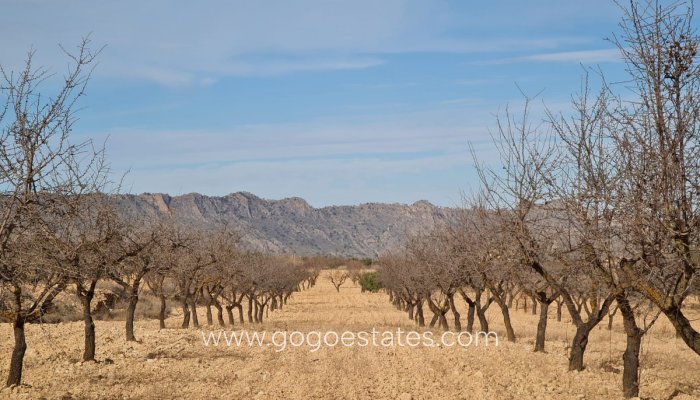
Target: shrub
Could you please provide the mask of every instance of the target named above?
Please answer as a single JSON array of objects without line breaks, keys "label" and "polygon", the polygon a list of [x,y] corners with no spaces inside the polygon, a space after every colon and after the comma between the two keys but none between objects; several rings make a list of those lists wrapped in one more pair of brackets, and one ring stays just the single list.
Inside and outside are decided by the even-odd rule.
[{"label": "shrub", "polygon": [[379,279],[378,272],[374,271],[364,273],[360,276],[359,283],[361,287],[362,292],[368,291],[374,293],[379,291],[383,287]]}]

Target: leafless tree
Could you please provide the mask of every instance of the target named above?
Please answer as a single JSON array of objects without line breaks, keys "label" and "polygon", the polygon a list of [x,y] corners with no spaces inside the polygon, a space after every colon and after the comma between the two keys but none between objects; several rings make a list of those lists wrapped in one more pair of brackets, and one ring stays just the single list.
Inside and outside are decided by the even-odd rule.
[{"label": "leafless tree", "polygon": [[165,245],[162,240],[163,227],[156,223],[139,223],[134,220],[124,224],[125,228],[120,240],[116,245],[113,251],[117,254],[115,267],[109,269],[109,278],[120,286],[128,301],[127,305],[125,327],[125,336],[127,341],[137,341],[134,332],[134,320],[142,284],[145,276],[160,266],[158,262],[159,246]]},{"label": "leafless tree", "polygon": [[83,361],[95,361],[95,327],[92,314],[92,304],[98,282],[108,277],[109,270],[130,254],[117,255],[112,251],[120,238],[121,231],[119,222],[109,195],[93,192],[88,194],[75,194],[70,197],[64,207],[65,213],[55,220],[53,233],[46,239],[52,249],[48,253],[50,257],[59,267],[66,271],[71,283],[75,285],[76,294],[82,307],[85,327]]},{"label": "leafless tree", "polygon": [[621,101],[612,114],[618,124],[613,139],[620,150],[620,168],[624,174],[622,185],[625,189],[623,200],[624,212],[620,218],[624,233],[628,261],[622,265],[626,280],[660,309],[671,322],[682,339],[694,351],[700,355],[700,333],[692,327],[683,310],[683,305],[697,276],[699,261],[693,254],[698,250],[700,211],[697,195],[700,184],[700,154],[697,150],[700,140],[700,69],[697,60],[699,38],[694,28],[692,4],[676,3],[665,5],[647,0],[640,4],[634,3],[623,9],[625,14],[621,24],[622,36],[612,40],[620,49],[631,78],[630,86],[636,98],[628,102]]},{"label": "leafless tree", "polygon": [[0,219],[0,295],[3,299],[2,319],[12,323],[15,341],[6,386],[20,385],[26,344],[24,329],[26,323],[38,320],[50,306],[55,297],[68,283],[69,279],[65,271],[46,255],[52,251],[45,239],[52,236],[52,222],[62,212],[61,201],[82,190],[81,179],[90,174],[99,156],[90,142],[75,143],[70,140],[78,100],[82,97],[98,52],[91,51],[89,40],[85,38],[74,53],[66,52],[72,63],[60,82],[58,91],[49,96],[42,92],[43,84],[54,81],[48,71],[33,66],[34,51],[29,53],[23,69],[17,73],[1,68],[0,97],[4,103],[0,107],[0,201],[2,203]]},{"label": "leafless tree", "polygon": [[[499,120],[499,128],[493,140],[501,155],[502,169],[497,170],[479,166],[479,172],[487,192],[486,199],[490,208],[499,215],[504,230],[515,239],[522,266],[535,272],[553,289],[561,296],[577,329],[572,341],[569,363],[570,370],[584,369],[583,357],[591,331],[607,313],[609,307],[615,297],[605,289],[581,251],[571,252],[569,236],[560,234],[571,224],[565,209],[552,196],[551,183],[558,172],[559,156],[552,131],[545,126],[531,124],[529,113],[531,99],[526,99],[525,110],[519,118],[507,110],[504,118]],[[570,290],[587,286],[587,319],[583,318],[576,306]],[[580,274],[580,279],[563,279]]]},{"label": "leafless tree", "polygon": [[346,270],[342,269],[336,269],[328,273],[327,279],[333,284],[338,293],[340,292],[340,288],[350,276]]}]

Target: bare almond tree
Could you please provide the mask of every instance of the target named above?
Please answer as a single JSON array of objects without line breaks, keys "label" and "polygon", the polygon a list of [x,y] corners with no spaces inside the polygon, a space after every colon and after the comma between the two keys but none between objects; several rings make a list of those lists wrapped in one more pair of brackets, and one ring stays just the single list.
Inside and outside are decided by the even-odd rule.
[{"label": "bare almond tree", "polygon": [[145,276],[160,265],[157,259],[158,252],[156,247],[160,245],[162,228],[156,224],[140,224],[134,221],[124,224],[125,228],[120,240],[116,245],[114,251],[117,254],[114,267],[109,269],[109,278],[120,286],[128,301],[125,325],[125,337],[127,341],[137,341],[134,332],[134,326],[135,314],[143,281]]},{"label": "bare almond tree", "polygon": [[348,272],[343,269],[336,269],[328,273],[327,278],[332,284],[335,288],[337,292],[340,292],[340,288],[350,276]]},{"label": "bare almond tree", "polygon": [[630,77],[635,100],[620,103],[613,112],[619,128],[613,138],[620,151],[625,191],[623,202],[625,213],[621,216],[629,262],[623,265],[626,278],[635,288],[657,306],[671,322],[682,339],[694,351],[700,355],[700,333],[693,328],[683,311],[683,302],[689,296],[699,268],[698,259],[693,256],[699,245],[700,209],[697,196],[700,185],[700,155],[697,150],[700,143],[700,68],[697,58],[700,40],[694,27],[692,4],[675,3],[667,5],[645,0],[640,4],[632,3],[623,10],[625,14],[621,24],[622,36],[612,40],[620,49]]},{"label": "bare almond tree", "polygon": [[[530,99],[526,99],[525,109],[519,117],[507,110],[504,118],[498,120],[498,132],[493,139],[501,157],[502,169],[497,170],[479,166],[478,170],[487,194],[485,198],[489,207],[500,216],[503,228],[515,241],[521,265],[541,276],[546,283],[561,296],[576,327],[576,333],[572,339],[569,363],[569,370],[582,370],[584,366],[583,358],[588,342],[589,334],[605,315],[614,299],[583,252],[575,246],[570,246],[569,236],[560,233],[570,223],[566,211],[552,195],[551,183],[558,173],[559,155],[554,141],[555,137],[550,128],[541,124],[534,125],[530,119]],[[585,288],[587,302],[586,317],[576,306],[572,291]]]},{"label": "bare almond tree", "polygon": [[60,82],[58,91],[49,96],[42,92],[44,83],[53,79],[46,70],[33,66],[34,51],[30,52],[21,71],[13,72],[1,68],[0,98],[4,101],[0,107],[0,197],[0,295],[3,299],[2,320],[12,322],[15,342],[10,361],[7,386],[20,385],[26,345],[24,329],[26,323],[38,320],[50,306],[55,297],[68,283],[67,274],[47,257],[49,243],[45,239],[51,236],[51,221],[62,211],[54,200],[64,199],[81,190],[80,180],[93,166],[94,152],[90,142],[75,143],[70,140],[78,100],[82,97],[98,52],[90,51],[89,40],[84,39],[75,53],[65,52],[72,63]]},{"label": "bare almond tree", "polygon": [[[73,194],[63,208],[65,212],[54,223],[54,230],[47,240],[52,250],[48,252],[51,259],[61,268],[66,271],[71,284],[75,285],[76,294],[82,308],[84,324],[84,344],[83,361],[95,361],[96,341],[95,325],[92,314],[92,303],[99,280],[108,278],[109,271],[119,260],[112,251],[121,233],[118,219],[109,196],[101,193]],[[117,257],[127,258],[130,254],[122,254]]]}]

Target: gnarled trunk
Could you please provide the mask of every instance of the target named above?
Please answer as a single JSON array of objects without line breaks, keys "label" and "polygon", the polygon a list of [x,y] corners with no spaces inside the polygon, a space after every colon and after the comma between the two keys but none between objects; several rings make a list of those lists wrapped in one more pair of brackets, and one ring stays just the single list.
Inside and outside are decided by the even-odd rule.
[{"label": "gnarled trunk", "polygon": [[253,323],[254,322],[253,317],[253,301],[252,296],[248,296],[248,306],[247,311],[248,321],[249,323]]},{"label": "gnarled trunk", "polygon": [[226,307],[227,317],[228,315],[229,324],[232,326],[234,326],[235,319],[234,318],[233,311],[232,313],[233,306],[227,305]]},{"label": "gnarled trunk", "polygon": [[140,285],[140,279],[134,282],[130,295],[127,309],[125,329],[126,329],[126,341],[136,341],[134,333],[134,326],[135,312],[138,301],[139,300],[138,293]]},{"label": "gnarled trunk", "polygon": [[196,306],[196,300],[192,296],[189,300],[189,305],[192,323],[195,329],[200,327],[200,325],[198,320],[198,316]]},{"label": "gnarled trunk", "polygon": [[535,344],[535,352],[545,352],[545,347],[546,331],[548,319],[548,310],[550,303],[543,301],[540,304],[540,312],[539,321],[537,327],[536,339]]},{"label": "gnarled trunk", "polygon": [[557,322],[561,322],[562,318],[562,312],[563,302],[561,301],[557,301],[556,312],[556,316]]},{"label": "gnarled trunk", "polygon": [[467,327],[467,329],[466,327],[467,332],[473,332],[473,328],[475,317],[475,306],[473,302],[468,304]]},{"label": "gnarled trunk", "polygon": [[590,331],[595,327],[595,324],[583,323],[577,327],[576,332],[572,340],[569,358],[569,364],[568,369],[571,371],[584,371],[584,354],[588,343]]},{"label": "gnarled trunk", "polygon": [[95,361],[96,343],[95,325],[91,313],[91,302],[94,296],[94,287],[93,290],[84,296],[81,296],[81,301],[83,309],[84,325],[84,344],[83,361]]},{"label": "gnarled trunk", "polygon": [[166,328],[165,321],[167,305],[167,300],[165,295],[162,294],[158,297],[160,297],[160,301],[159,320],[159,329],[164,329]]},{"label": "gnarled trunk", "polygon": [[670,321],[676,330],[678,336],[695,352],[700,356],[700,333],[694,329],[685,315],[681,312],[680,308],[674,305],[674,306],[666,308],[662,310],[664,314]]},{"label": "gnarled trunk", "polygon": [[244,316],[243,307],[241,303],[239,302],[236,306],[237,310],[238,308],[239,318],[239,322],[242,324],[244,324],[245,320]]},{"label": "gnarled trunk", "polygon": [[423,327],[425,326],[425,322],[423,310],[423,300],[419,300],[416,304],[416,316],[419,327]]},{"label": "gnarled trunk", "polygon": [[207,326],[209,326],[213,325],[213,315],[211,307],[213,305],[209,302],[207,302],[206,307],[206,312]]},{"label": "gnarled trunk", "polygon": [[640,362],[639,358],[642,338],[645,332],[637,326],[634,312],[628,300],[623,293],[615,297],[623,319],[623,323],[626,335],[626,349],[623,355],[623,394],[625,398],[639,397],[639,370]]},{"label": "gnarled trunk", "polygon": [[488,321],[482,308],[477,305],[476,307],[476,311],[478,319],[480,324],[480,328],[482,332],[489,332],[489,326]]},{"label": "gnarled trunk", "polygon": [[189,307],[187,301],[185,297],[182,297],[180,301],[183,313],[183,321],[180,327],[184,329],[189,328],[190,320],[190,314]]},{"label": "gnarled trunk", "polygon": [[84,344],[83,361],[95,361],[96,343],[95,325],[92,315],[91,304],[94,296],[97,280],[91,280],[89,285],[87,288],[83,286],[81,282],[76,282],[76,293],[81,303],[83,313],[84,325]]},{"label": "gnarled trunk", "polygon": [[450,309],[454,317],[455,330],[457,331],[461,331],[462,329],[460,318],[461,317],[455,305],[454,298],[454,294],[450,294],[448,297],[448,301],[449,303]]},{"label": "gnarled trunk", "polygon": [[13,331],[15,342],[10,361],[10,367],[6,384],[6,386],[21,385],[23,362],[27,347],[25,336],[25,321],[23,316],[17,316],[13,322]]},{"label": "gnarled trunk", "polygon": [[217,310],[217,321],[220,327],[225,327],[225,323],[223,315],[223,308],[219,302],[215,300],[214,305]]},{"label": "gnarled trunk", "polygon": [[[515,342],[516,340],[514,329],[513,329],[510,317],[509,308],[503,297],[503,291],[493,287],[491,287],[492,298],[494,299],[501,310],[506,331],[507,340],[511,342]],[[488,332],[488,330],[484,330],[484,332]]]}]

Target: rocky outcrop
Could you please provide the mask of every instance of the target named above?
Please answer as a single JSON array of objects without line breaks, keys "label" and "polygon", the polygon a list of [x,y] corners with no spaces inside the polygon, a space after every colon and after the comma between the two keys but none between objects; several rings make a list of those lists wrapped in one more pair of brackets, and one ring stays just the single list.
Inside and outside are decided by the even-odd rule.
[{"label": "rocky outcrop", "polygon": [[118,200],[121,208],[134,217],[141,219],[152,219],[164,214],[171,215],[178,221],[195,226],[212,227],[225,222],[240,231],[245,245],[251,248],[272,252],[293,252],[299,254],[330,254],[363,257],[375,257],[382,252],[400,245],[406,234],[427,230],[439,223],[454,221],[459,211],[455,209],[435,206],[426,201],[420,201],[411,205],[370,203],[354,206],[333,206],[321,208],[313,208],[303,199],[296,197],[279,200],[266,200],[244,191],[221,197],[207,196],[195,193],[172,197],[166,194],[119,195]]}]

